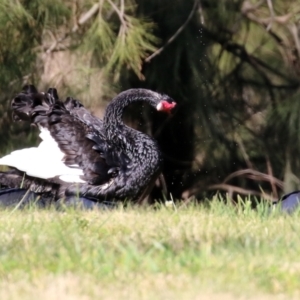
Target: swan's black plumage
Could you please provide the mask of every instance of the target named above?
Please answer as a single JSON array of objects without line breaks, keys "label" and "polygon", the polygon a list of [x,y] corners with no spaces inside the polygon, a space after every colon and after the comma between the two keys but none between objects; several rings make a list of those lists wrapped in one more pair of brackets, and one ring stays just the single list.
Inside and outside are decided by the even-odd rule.
[{"label": "swan's black plumage", "polygon": [[59,210],[64,209],[67,207],[71,207],[85,209],[93,209],[108,210],[116,208],[117,206],[114,202],[106,201],[98,202],[92,199],[83,197],[69,197],[55,201],[51,193],[46,193],[38,194],[27,189],[17,188],[7,188],[0,190],[0,207],[17,207],[21,209],[32,206],[39,208],[48,208],[53,207]]},{"label": "swan's black plumage", "polygon": [[25,187],[33,190],[38,187],[41,192],[50,190],[57,198],[77,196],[84,197],[90,197],[99,201],[103,201],[107,199],[121,199],[137,200],[142,198],[154,182],[161,171],[162,157],[156,142],[148,136],[125,125],[122,120],[123,111],[131,102],[144,101],[159,110],[168,111],[175,106],[175,102],[167,96],[145,89],[132,89],[121,93],[113,99],[106,109],[103,121],[90,114],[78,100],[69,97],[63,102],[59,99],[56,89],[52,88],[46,93],[39,93],[33,85],[25,87],[12,101],[13,119],[17,121],[28,121],[40,127],[47,129],[64,154],[64,164],[70,167],[77,166],[83,171],[82,183],[67,183],[56,177],[45,180],[28,176],[23,180],[22,172],[17,171],[0,174],[0,183],[10,187],[18,187],[21,179]]}]

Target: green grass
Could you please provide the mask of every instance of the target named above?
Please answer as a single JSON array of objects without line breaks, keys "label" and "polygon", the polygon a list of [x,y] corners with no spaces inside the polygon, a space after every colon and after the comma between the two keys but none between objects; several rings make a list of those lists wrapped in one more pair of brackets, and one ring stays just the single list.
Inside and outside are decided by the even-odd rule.
[{"label": "green grass", "polygon": [[261,206],[257,211],[251,210],[247,204],[235,207],[214,200],[210,206],[197,206],[153,209],[131,208],[112,211],[83,211],[69,210],[65,212],[47,211],[31,209],[22,211],[0,210],[0,299],[158,299],[285,299],[300,298],[300,213],[290,216],[275,213],[270,214]]}]

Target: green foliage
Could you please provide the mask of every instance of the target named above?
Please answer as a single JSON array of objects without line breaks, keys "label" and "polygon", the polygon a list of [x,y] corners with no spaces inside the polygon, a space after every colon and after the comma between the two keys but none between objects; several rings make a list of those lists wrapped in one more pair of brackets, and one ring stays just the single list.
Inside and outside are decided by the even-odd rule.
[{"label": "green foliage", "polygon": [[83,46],[85,51],[91,51],[95,52],[106,61],[108,60],[111,50],[112,52],[115,36],[114,32],[107,22],[103,19],[100,14],[87,31],[86,36],[84,36],[84,41]]},{"label": "green foliage", "polygon": [[[2,70],[1,77],[6,85],[19,74],[20,76],[27,72],[33,72],[33,66],[36,62],[36,55],[43,51],[45,35],[50,32],[53,38],[57,39],[57,45],[71,35],[71,45],[76,46],[82,45],[85,52],[94,52],[111,67],[116,67],[117,71],[123,65],[130,67],[138,74],[140,74],[141,63],[146,54],[156,48],[152,44],[157,40],[151,33],[153,24],[141,18],[135,18],[135,7],[132,1],[122,2],[124,7],[120,8],[110,1],[104,1],[88,5],[80,5],[75,1],[51,1],[47,0],[37,1],[16,1],[0,0],[1,11],[0,16],[0,24],[2,45],[0,61],[6,68]],[[96,7],[90,15],[89,9]],[[129,59],[130,50],[133,59]],[[71,6],[77,6],[76,10]]]},{"label": "green foliage", "polygon": [[113,65],[119,71],[123,64],[129,69],[132,69],[142,80],[144,77],[141,72],[142,65],[143,61],[147,56],[148,54],[156,49],[153,45],[158,40],[152,35],[151,31],[154,25],[144,20],[131,17],[127,17],[123,22],[119,32],[118,37],[111,56],[111,59],[108,64],[108,68],[111,68]]},{"label": "green foliage", "polygon": [[99,14],[88,30],[86,36],[83,36],[82,47],[86,52],[90,52],[97,57],[100,62],[103,69],[111,72],[112,70],[118,74],[123,67],[133,70],[139,77],[143,77],[141,71],[142,64],[145,57],[151,52],[155,50],[154,43],[158,42],[151,32],[153,28],[153,24],[148,21],[128,15],[117,10],[117,13],[120,19],[120,25],[117,32],[115,24],[104,19],[103,14]]}]

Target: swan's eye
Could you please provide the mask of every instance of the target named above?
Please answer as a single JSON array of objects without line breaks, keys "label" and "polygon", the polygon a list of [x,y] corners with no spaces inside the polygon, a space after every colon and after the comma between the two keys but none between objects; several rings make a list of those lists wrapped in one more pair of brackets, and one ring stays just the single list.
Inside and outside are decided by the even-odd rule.
[{"label": "swan's eye", "polygon": [[158,111],[162,111],[169,112],[176,106],[176,102],[173,102],[171,103],[167,101],[163,100],[159,102],[156,108],[157,108]]},{"label": "swan's eye", "polygon": [[109,174],[111,178],[114,178],[118,176],[120,168],[116,167],[112,167],[114,168],[110,168],[107,173]]}]

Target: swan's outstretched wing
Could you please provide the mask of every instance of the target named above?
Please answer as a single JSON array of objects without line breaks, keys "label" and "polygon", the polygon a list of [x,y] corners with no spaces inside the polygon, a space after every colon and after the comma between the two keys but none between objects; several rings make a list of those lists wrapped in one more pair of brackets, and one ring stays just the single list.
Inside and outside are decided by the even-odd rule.
[{"label": "swan's outstretched wing", "polygon": [[[34,86],[28,86],[12,100],[13,116],[14,120],[25,120],[37,125],[41,131],[40,136],[42,141],[38,147],[15,151],[8,155],[0,159],[0,164],[14,167],[33,177],[48,179],[58,177],[61,181],[94,184],[100,185],[108,182],[111,177],[111,168],[115,167],[117,163],[112,164],[106,161],[105,157],[101,154],[101,150],[105,148],[105,139],[101,133],[102,127],[102,121],[92,115],[84,108],[80,102],[72,98],[68,98],[64,103],[59,100],[57,93],[55,89],[49,89],[48,93],[38,93]],[[96,134],[98,145],[92,140]]]}]

